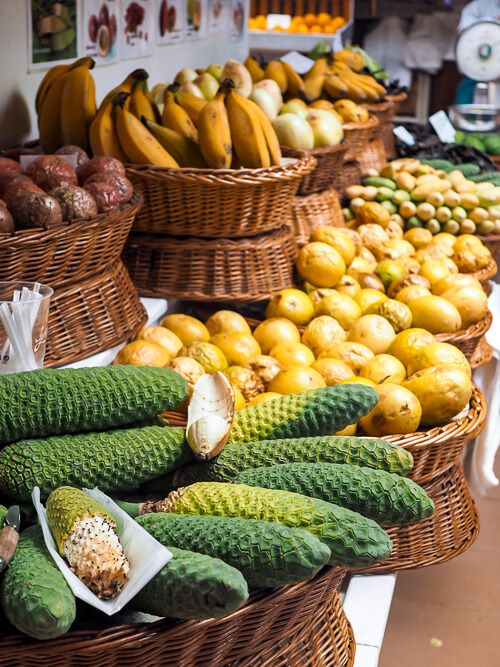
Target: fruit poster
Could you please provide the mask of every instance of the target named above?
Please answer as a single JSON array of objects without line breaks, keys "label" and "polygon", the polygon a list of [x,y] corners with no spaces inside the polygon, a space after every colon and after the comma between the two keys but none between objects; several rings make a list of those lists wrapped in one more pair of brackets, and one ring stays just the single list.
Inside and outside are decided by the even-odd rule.
[{"label": "fruit poster", "polygon": [[245,25],[245,4],[243,0],[231,0],[232,4],[231,11],[231,19],[230,23],[231,29],[231,41],[240,41],[243,37]]},{"label": "fruit poster", "polygon": [[130,59],[153,55],[155,38],[155,4],[154,0],[121,0],[121,10],[119,24],[119,30],[121,34],[121,55],[122,59]]},{"label": "fruit poster", "polygon": [[158,0],[157,5],[157,15],[155,19],[157,28],[157,44],[167,44],[179,42],[184,39],[186,30],[186,5],[185,0]]},{"label": "fruit poster", "polygon": [[78,55],[77,41],[78,21],[77,0],[70,0],[55,2],[48,0],[28,0],[28,18],[29,70],[45,69],[55,63],[74,60]]},{"label": "fruit poster", "polygon": [[227,33],[230,25],[230,20],[232,9],[232,4],[231,0],[210,0],[209,5],[208,32],[212,34],[217,33]]},{"label": "fruit poster", "polygon": [[205,37],[207,33],[208,17],[209,9],[208,4],[208,0],[185,0],[186,12],[186,22],[187,26],[186,31],[186,37],[189,39],[201,39]]},{"label": "fruit poster", "polygon": [[82,5],[81,22],[82,42],[82,55],[93,57],[98,65],[116,62],[119,56],[118,41],[118,20],[120,9],[118,0],[83,0]]}]

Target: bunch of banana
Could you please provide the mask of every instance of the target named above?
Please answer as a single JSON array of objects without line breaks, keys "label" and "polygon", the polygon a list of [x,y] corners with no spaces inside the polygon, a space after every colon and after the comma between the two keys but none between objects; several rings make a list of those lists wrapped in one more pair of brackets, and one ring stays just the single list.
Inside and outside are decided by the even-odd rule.
[{"label": "bunch of banana", "polygon": [[65,144],[77,145],[88,151],[89,146],[89,127],[96,114],[95,82],[90,71],[96,63],[89,57],[84,57],[69,65],[59,65],[50,69],[44,77],[38,88],[35,100],[35,105],[38,115],[38,125],[42,149],[47,153],[52,153]]},{"label": "bunch of banana", "polygon": [[286,93],[289,97],[296,98],[296,97],[303,98],[305,94],[305,83],[301,76],[295,71],[291,65],[284,61],[275,60],[269,62],[266,67],[263,78],[272,79],[278,84],[282,94]]},{"label": "bunch of banana", "polygon": [[245,60],[244,63],[245,66],[250,73],[253,83],[257,83],[262,80],[265,76],[265,71],[260,65],[255,58],[249,55]]},{"label": "bunch of banana", "polygon": [[164,106],[162,114],[162,125],[175,131],[186,138],[194,142],[198,143],[198,132],[194,123],[187,112],[175,99],[175,91],[179,88],[179,84],[172,84],[165,89]]},{"label": "bunch of banana", "polygon": [[374,77],[353,71],[346,63],[334,60],[332,67],[333,73],[327,76],[324,85],[324,90],[331,99],[348,98],[356,102],[377,102],[384,98],[386,92],[384,87],[376,81]]}]

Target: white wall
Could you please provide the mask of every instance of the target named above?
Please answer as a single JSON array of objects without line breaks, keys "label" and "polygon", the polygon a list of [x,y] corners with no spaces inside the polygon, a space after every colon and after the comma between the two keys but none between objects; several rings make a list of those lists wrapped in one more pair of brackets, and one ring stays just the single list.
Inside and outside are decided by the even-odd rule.
[{"label": "white wall", "polygon": [[[43,76],[43,71],[28,73],[28,31],[27,4],[25,0],[0,0],[0,149],[17,145],[29,139],[38,137],[34,100],[37,87]],[[141,66],[149,72],[151,84],[171,81],[176,72],[183,67],[202,67],[214,62],[224,62],[229,58],[244,59],[248,51],[248,45],[246,37],[242,42],[230,43],[229,35],[220,34],[211,36],[206,39],[178,45],[157,46],[154,57],[124,61],[111,65],[94,68],[93,73],[96,83],[98,103],[107,91],[119,82],[132,70]]]}]

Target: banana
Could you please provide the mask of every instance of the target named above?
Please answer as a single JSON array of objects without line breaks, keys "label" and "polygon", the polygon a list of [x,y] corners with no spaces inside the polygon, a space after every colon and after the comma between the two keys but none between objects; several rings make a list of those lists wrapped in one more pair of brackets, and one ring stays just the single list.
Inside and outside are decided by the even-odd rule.
[{"label": "banana", "polygon": [[305,81],[310,78],[319,75],[327,75],[330,71],[330,66],[327,57],[321,57],[316,60],[314,64],[309,71],[305,74],[304,79]]},{"label": "banana", "polygon": [[228,113],[224,104],[225,95],[229,84],[223,83],[215,97],[210,101],[206,103],[199,115],[198,124],[198,133],[200,150],[207,165],[212,168],[230,168],[232,160],[232,144],[230,127],[228,117]]},{"label": "banana", "polygon": [[200,98],[181,88],[175,94],[177,102],[186,112],[192,121],[196,126],[198,125],[200,113],[207,103],[207,100]]},{"label": "banana", "polygon": [[144,117],[141,119],[148,129],[169,154],[178,162],[181,167],[192,167],[203,168],[207,166],[203,159],[199,146],[175,131],[160,125]]},{"label": "banana", "polygon": [[95,82],[90,69],[94,66],[93,62],[74,68],[66,74],[61,100],[61,124],[63,143],[67,145],[77,145],[88,151],[89,145],[89,128],[96,114]]},{"label": "banana", "polygon": [[120,94],[118,96],[114,111],[116,122],[116,129],[120,144],[129,161],[135,164],[147,164],[164,167],[179,167],[178,163],[163,147],[144,125],[141,121],[128,111],[119,105],[126,99]]},{"label": "banana", "polygon": [[[105,106],[107,102],[111,102],[121,93],[131,93],[134,86],[137,82],[146,81],[150,75],[143,69],[137,69],[132,72],[117,86],[109,91],[101,103],[101,106]],[[129,98],[127,98],[128,103]]]},{"label": "banana", "polygon": [[338,74],[331,74],[325,79],[324,88],[325,91],[330,98],[334,99],[346,97],[348,93],[349,89],[348,87],[340,77]]},{"label": "banana", "polygon": [[131,96],[130,97],[130,104],[129,109],[139,120],[143,115],[147,120],[156,121],[156,116],[154,107],[145,90],[145,82],[136,82],[133,87]]},{"label": "banana", "polygon": [[120,145],[116,131],[113,114],[114,105],[111,99],[101,104],[97,113],[89,128],[89,138],[90,146],[94,155],[106,155],[114,157],[126,163],[127,158]]},{"label": "banana", "polygon": [[58,65],[49,69],[43,78],[40,84],[39,84],[35,98],[35,108],[37,113],[39,112],[42,103],[51,85],[57,77],[69,70],[69,65]]},{"label": "banana", "polygon": [[187,112],[175,101],[174,92],[174,87],[168,87],[165,92],[164,105],[162,116],[162,125],[176,131],[185,137],[197,143],[198,141],[198,133],[196,127]]},{"label": "banana", "polygon": [[304,84],[304,94],[305,98],[309,103],[314,101],[320,98],[322,94],[325,83],[326,78],[326,74],[319,74],[305,79]]},{"label": "banana", "polygon": [[249,100],[229,90],[226,96],[225,101],[234,149],[242,166],[249,168],[263,168],[271,166],[271,160],[264,132],[253,107],[248,104]]},{"label": "banana", "polygon": [[288,80],[287,73],[284,66],[283,62],[275,60],[268,63],[265,69],[264,78],[269,79],[273,79],[278,85],[280,89],[282,94],[286,92],[288,85]]},{"label": "banana", "polygon": [[342,49],[342,50],[335,53],[334,57],[335,61],[341,62],[346,64],[353,70],[357,72],[364,68],[364,60],[362,56],[357,52],[346,49]]},{"label": "banana", "polygon": [[256,83],[260,81],[264,78],[264,70],[259,64],[256,59],[249,55],[245,60],[244,63],[245,66],[250,73],[253,83]]},{"label": "banana", "polygon": [[302,98],[304,95],[304,81],[301,76],[297,73],[291,65],[283,61],[282,63],[284,67],[287,77],[287,93],[292,97],[298,97]]},{"label": "banana", "polygon": [[251,100],[247,99],[248,107],[256,116],[263,131],[270,157],[271,165],[280,165],[282,156],[280,145],[276,134],[270,121],[262,109],[255,103]]}]

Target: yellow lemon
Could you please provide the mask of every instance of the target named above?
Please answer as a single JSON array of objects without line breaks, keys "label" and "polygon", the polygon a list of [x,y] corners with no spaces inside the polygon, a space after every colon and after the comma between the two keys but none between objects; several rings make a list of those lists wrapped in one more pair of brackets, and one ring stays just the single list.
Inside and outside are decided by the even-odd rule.
[{"label": "yellow lemon", "polygon": [[460,367],[471,377],[471,367],[465,355],[455,346],[444,342],[434,341],[416,351],[416,353],[407,361],[407,369],[409,377],[419,370],[433,366],[444,365],[451,365]]},{"label": "yellow lemon", "polygon": [[176,357],[183,345],[183,343],[177,335],[171,331],[161,326],[153,326],[149,327],[145,327],[138,332],[137,339],[146,340],[157,343],[167,350],[171,359]]},{"label": "yellow lemon", "polygon": [[488,312],[488,299],[482,287],[479,288],[470,286],[456,286],[444,292],[441,296],[456,307],[461,317],[461,329],[465,329],[485,318]]},{"label": "yellow lemon", "polygon": [[435,341],[434,336],[428,331],[422,328],[410,328],[397,334],[394,340],[388,349],[387,352],[401,361],[407,367],[413,357],[418,350]]},{"label": "yellow lemon", "polygon": [[226,357],[221,349],[213,344],[199,341],[196,341],[181,350],[181,355],[190,357],[198,361],[205,370],[206,373],[214,373],[225,370],[229,365]]},{"label": "yellow lemon", "polygon": [[426,329],[430,332],[435,334],[440,333],[453,333],[461,328],[461,317],[459,312],[455,306],[447,300],[438,296],[431,295],[420,297],[411,301],[408,305],[412,313],[413,321],[413,325],[418,328]]},{"label": "yellow lemon", "polygon": [[370,288],[365,288],[355,295],[354,299],[359,305],[362,315],[376,313],[381,304],[388,299],[387,295],[378,290]]}]

